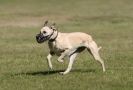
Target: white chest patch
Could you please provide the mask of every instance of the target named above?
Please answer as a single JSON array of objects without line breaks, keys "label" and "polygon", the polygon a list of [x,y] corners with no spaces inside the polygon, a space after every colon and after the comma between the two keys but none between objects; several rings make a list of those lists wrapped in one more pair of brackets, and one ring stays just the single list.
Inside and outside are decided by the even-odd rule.
[{"label": "white chest patch", "polygon": [[62,52],[66,51],[65,50],[62,46],[57,44],[54,42],[50,43],[49,42],[49,47],[51,51],[52,51],[58,56],[60,56]]}]

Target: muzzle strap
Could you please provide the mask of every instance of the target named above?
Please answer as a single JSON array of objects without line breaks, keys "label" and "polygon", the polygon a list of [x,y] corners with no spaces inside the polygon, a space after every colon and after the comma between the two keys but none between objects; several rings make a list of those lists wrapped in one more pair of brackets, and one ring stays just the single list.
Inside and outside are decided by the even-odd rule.
[{"label": "muzzle strap", "polygon": [[[56,39],[58,35],[58,31],[57,30],[57,34],[55,38],[51,39],[48,40],[51,42],[55,41],[55,39]],[[54,30],[50,37],[54,34],[55,31]]]}]

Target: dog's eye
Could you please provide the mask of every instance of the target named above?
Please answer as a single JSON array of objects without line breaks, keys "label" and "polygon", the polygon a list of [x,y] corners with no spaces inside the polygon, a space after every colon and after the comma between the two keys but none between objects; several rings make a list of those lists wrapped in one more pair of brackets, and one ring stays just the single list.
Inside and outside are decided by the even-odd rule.
[{"label": "dog's eye", "polygon": [[43,31],[44,35],[46,32],[47,31]]},{"label": "dog's eye", "polygon": [[50,28],[54,30],[56,30],[56,28],[51,26]]}]

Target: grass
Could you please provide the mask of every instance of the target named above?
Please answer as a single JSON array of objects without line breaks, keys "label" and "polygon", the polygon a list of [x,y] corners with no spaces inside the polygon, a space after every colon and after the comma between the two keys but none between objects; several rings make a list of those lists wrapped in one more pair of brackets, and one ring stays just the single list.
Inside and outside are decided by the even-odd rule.
[{"label": "grass", "polygon": [[[68,1],[60,0],[11,0],[13,1],[5,0],[0,0],[0,90],[132,90],[133,86],[133,34],[133,13],[132,8],[133,0],[99,0],[66,0]],[[37,44],[35,40],[35,36],[41,28],[45,19],[46,20],[48,19],[52,22],[56,22],[60,32],[74,32],[79,31],[88,33],[92,35],[95,40],[99,45],[103,47],[100,53],[105,62],[106,67],[107,71],[104,73],[102,73],[102,68],[97,62],[93,60],[92,56],[86,52],[81,53],[77,58],[76,62],[74,63],[72,72],[67,75],[63,76],[58,74],[58,72],[66,69],[68,63],[67,59],[64,64],[57,62],[57,57],[54,57],[52,61],[55,70],[49,72],[47,65],[46,57],[48,53],[47,43],[41,44]]]}]

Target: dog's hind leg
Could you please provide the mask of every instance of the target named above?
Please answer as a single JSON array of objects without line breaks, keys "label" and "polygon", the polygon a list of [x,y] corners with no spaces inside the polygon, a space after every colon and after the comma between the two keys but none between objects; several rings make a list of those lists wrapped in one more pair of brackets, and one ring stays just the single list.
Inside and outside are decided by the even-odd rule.
[{"label": "dog's hind leg", "polygon": [[105,67],[104,62],[101,58],[99,54],[99,49],[100,51],[101,47],[98,48],[97,44],[93,41],[89,43],[88,46],[88,52],[89,50],[92,55],[93,55],[94,59],[98,61],[98,63],[99,61],[102,66],[103,70],[104,73],[105,71]]},{"label": "dog's hind leg", "polygon": [[60,74],[64,75],[70,72],[72,68],[73,63],[78,53],[73,53],[74,54],[70,55],[70,58],[69,63],[67,68],[64,72],[60,72]]}]

